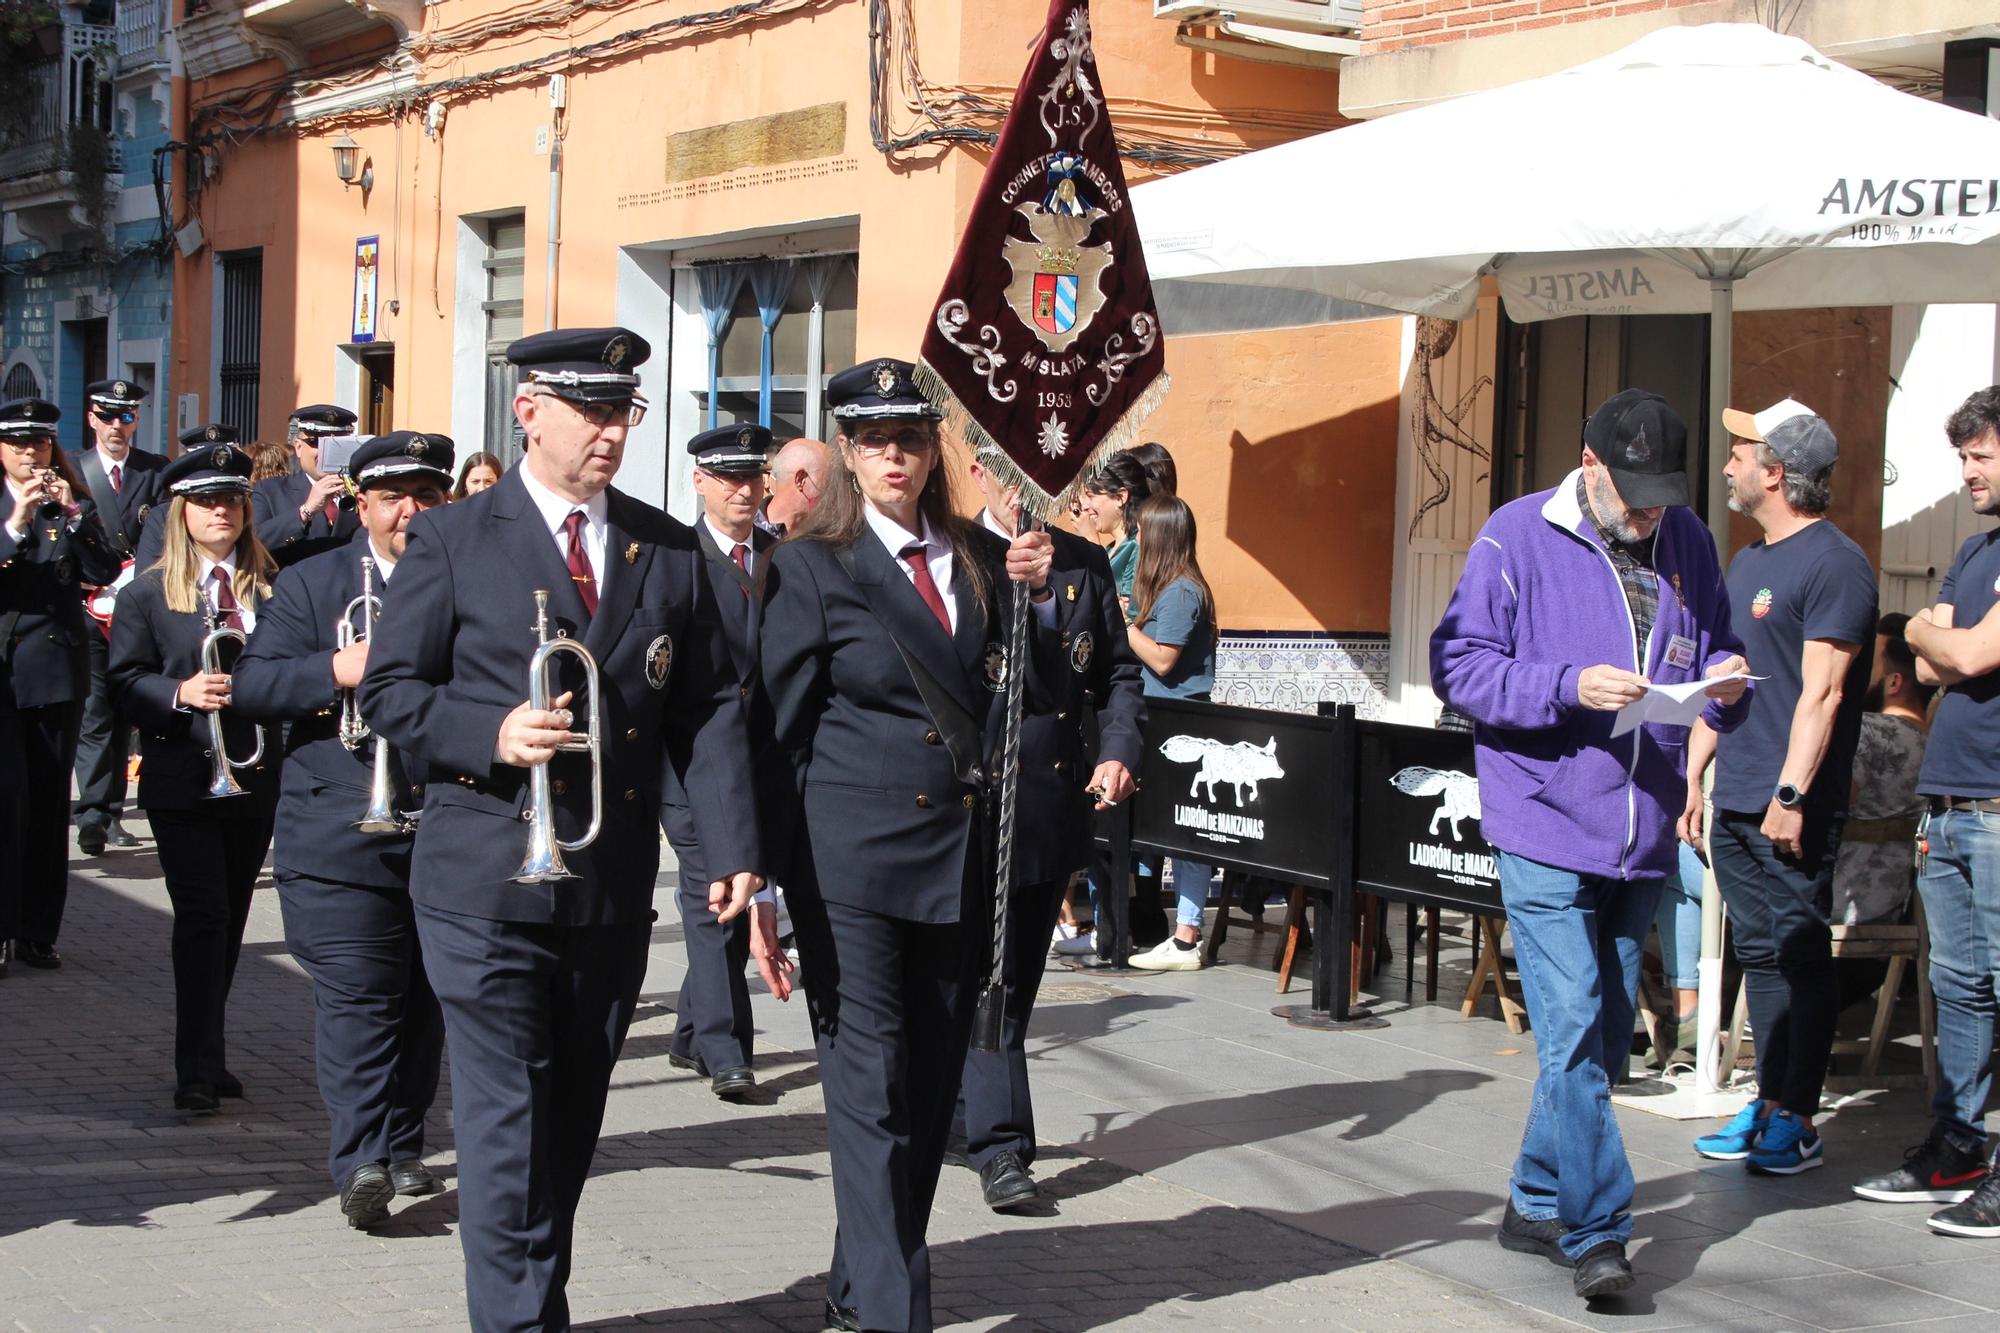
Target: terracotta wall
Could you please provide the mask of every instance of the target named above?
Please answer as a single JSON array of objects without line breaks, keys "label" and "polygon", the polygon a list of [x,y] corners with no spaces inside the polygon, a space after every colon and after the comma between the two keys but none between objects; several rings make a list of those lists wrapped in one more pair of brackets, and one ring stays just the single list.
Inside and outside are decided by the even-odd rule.
[{"label": "terracotta wall", "polygon": [[[912,355],[985,166],[985,154],[958,146],[883,158],[868,139],[867,5],[855,0],[795,10],[768,21],[570,71],[557,322],[574,325],[612,321],[620,248],[857,218],[861,239],[857,343],[861,355]],[[519,207],[526,218],[526,328],[542,327],[548,158],[534,154],[535,130],[551,120],[541,80],[449,105],[442,136],[427,139],[418,119],[363,118],[224,146],[200,215],[212,250],[264,246],[263,433],[278,433],[291,406],[333,396],[335,345],[348,339],[354,238],[379,232],[383,245],[381,341],[395,347],[398,426],[441,429],[450,421],[458,218]],[[1146,433],[1176,451],[1185,495],[1201,522],[1202,556],[1227,628],[1386,631],[1391,554],[1398,331],[1394,322],[1274,335],[1168,340],[1174,391]],[[1175,24],[1153,20],[1146,5],[1096,5],[1098,61],[1117,106],[1135,103],[1134,120],[1228,142],[1269,142],[1333,120],[1337,89],[1333,75],[1228,59],[1175,45]],[[846,103],[846,144],[841,154],[758,180],[668,181],[669,134],[832,102]],[[923,73],[935,85],[974,85],[1006,100],[1027,58],[1043,6],[917,0],[915,11]],[[424,81],[463,76],[686,11],[665,3],[618,10],[616,29],[590,18],[575,32],[538,32],[424,61]],[[175,387],[209,395],[212,251],[180,263]],[[373,191],[341,188],[329,144],[344,129],[375,167]],[[444,0],[428,16],[433,34],[502,8],[476,0]],[[238,86],[276,73],[269,65],[231,77]],[[900,102],[891,114],[901,129],[915,118]]]},{"label": "terracotta wall", "polygon": [[1708,3],[1712,0],[1366,0],[1361,35],[1365,52],[1372,54],[1518,31],[1530,31],[1614,16],[1636,15]]}]

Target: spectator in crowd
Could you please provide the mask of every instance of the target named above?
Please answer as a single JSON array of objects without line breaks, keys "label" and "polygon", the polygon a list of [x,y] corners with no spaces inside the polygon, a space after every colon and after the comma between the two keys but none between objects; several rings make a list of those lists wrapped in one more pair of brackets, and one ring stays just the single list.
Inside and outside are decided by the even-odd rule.
[{"label": "spectator in crowd", "polygon": [[481,451],[471,454],[461,467],[456,484],[450,496],[452,500],[462,500],[487,489],[497,483],[506,470],[504,464],[495,454]]},{"label": "spectator in crowd", "polygon": [[1496,846],[1504,901],[1526,1002],[1536,1028],[1539,1073],[1498,1239],[1504,1247],[1572,1268],[1573,1291],[1587,1300],[1623,1290],[1634,1281],[1627,1257],[1634,1179],[1610,1105],[1610,1082],[1629,1054],[1640,956],[1664,878],[1678,872],[1674,825],[1684,794],[1681,729],[1649,724],[1614,737],[1615,714],[1646,696],[1648,686],[1717,677],[1703,715],[1717,730],[1732,730],[1747,710],[1744,668],[1712,539],[1688,506],[1685,426],[1662,397],[1628,388],[1598,407],[1584,426],[1581,466],[1556,487],[1503,505],[1483,526],[1431,645],[1431,673],[1445,704],[1472,719],[1486,835]]},{"label": "spectator in crowd", "polygon": [[[1909,616],[1891,612],[1877,622],[1873,678],[1865,703],[1853,769],[1852,795],[1834,872],[1831,919],[1842,926],[1903,920],[1914,884],[1916,832],[1925,803],[1916,790],[1928,728],[1927,709],[1936,689],[1917,680],[1914,658],[1903,638]],[[1842,1009],[1874,995],[1887,975],[1887,958],[1851,957],[1836,960]]]},{"label": "spectator in crowd", "polygon": [[1157,442],[1148,442],[1130,449],[1130,457],[1145,470],[1152,490],[1157,493],[1177,494],[1177,470],[1171,455],[1165,446]]},{"label": "spectator in crowd", "polygon": [[[1158,493],[1139,506],[1136,514],[1139,557],[1131,598],[1132,623],[1127,630],[1128,642],[1145,669],[1144,692],[1148,698],[1208,699],[1213,689],[1217,621],[1213,597],[1197,560],[1197,528],[1190,508],[1176,496]],[[1189,858],[1171,857],[1169,863],[1178,900],[1175,931],[1156,946],[1129,959],[1132,966],[1146,970],[1195,970],[1201,966],[1199,943],[1212,867]]]},{"label": "spectator in crowd", "polygon": [[830,463],[828,445],[820,440],[801,437],[790,441],[779,449],[769,465],[768,495],[754,522],[768,534],[782,538],[789,528],[812,510],[823,491]]},{"label": "spectator in crowd", "polygon": [[285,476],[291,471],[292,451],[287,445],[271,441],[255,441],[245,445],[245,451],[250,455],[252,462],[251,482],[253,486],[262,481]]},{"label": "spectator in crowd", "polygon": [[1671,990],[1672,1008],[1664,1017],[1670,1026],[1661,1033],[1660,1049],[1655,1051],[1656,1062],[1661,1069],[1678,1061],[1691,1061],[1697,1041],[1698,969],[1701,938],[1701,900],[1706,871],[1700,856],[1691,845],[1680,846],[1677,872],[1664,877],[1654,925],[1658,932],[1662,976]]},{"label": "spectator in crowd", "polygon": [[1130,604],[1139,557],[1139,547],[1134,519],[1138,509],[1153,492],[1145,467],[1132,457],[1132,450],[1110,454],[1102,469],[1084,485],[1072,509],[1084,534],[1105,547],[1128,619],[1133,615]]},{"label": "spectator in crowd", "polygon": [[1756,1174],[1794,1174],[1823,1164],[1823,1144],[1814,1127],[1840,1006],[1830,931],[1833,874],[1850,795],[1850,776],[1872,658],[1860,650],[1873,639],[1877,608],[1875,572],[1867,555],[1826,517],[1839,447],[1829,423],[1789,398],[1755,415],[1731,408],[1722,419],[1733,437],[1726,471],[1730,509],[1754,519],[1763,535],[1733,558],[1727,580],[1733,624],[1763,680],[1742,726],[1724,740],[1698,723],[1690,740],[1683,837],[1698,844],[1704,815],[1700,781],[1711,759],[1717,763],[1709,853],[1726,906],[1755,1034],[1759,1096],[1721,1129],[1695,1140],[1695,1151],[1714,1160],[1741,1160]]},{"label": "spectator in crowd", "polygon": [[[2000,1176],[1990,1172],[1984,1112],[1992,1089],[1994,1053],[1994,968],[2000,949],[2000,615],[1990,613],[2000,594],[2000,529],[1988,529],[1965,540],[1941,585],[1937,605],[1912,616],[1904,630],[1922,683],[1944,685],[1916,788],[1927,800],[1917,880],[1929,928],[1931,983],[1937,1007],[1938,1080],[1932,1098],[1933,1126],[1924,1143],[1909,1150],[1901,1167],[1857,1183],[1854,1191],[1863,1198],[1889,1202],[1942,1202],[1950,1205],[1928,1219],[1931,1229],[1960,1236],[2000,1238]],[[1958,454],[1974,512],[1986,517],[2000,514],[2000,384],[1973,393],[1946,422],[1946,436]]]}]

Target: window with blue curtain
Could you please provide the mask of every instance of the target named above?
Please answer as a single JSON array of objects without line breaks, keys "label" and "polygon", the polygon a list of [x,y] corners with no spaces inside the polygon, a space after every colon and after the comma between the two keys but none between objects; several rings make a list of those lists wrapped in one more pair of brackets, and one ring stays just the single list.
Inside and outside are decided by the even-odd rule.
[{"label": "window with blue curtain", "polygon": [[722,294],[716,278],[702,276],[711,266],[695,266],[704,328],[718,329],[710,354],[708,381],[694,392],[700,420],[717,424],[755,422],[768,426],[780,442],[805,435],[828,439],[822,392],[826,376],[855,361],[856,258],[851,252],[795,258],[736,261],[740,274],[729,307],[711,315],[711,298]]},{"label": "window with blue curtain", "polygon": [[758,311],[761,336],[759,371],[759,424],[770,427],[772,420],[773,337],[794,283],[798,260],[786,258],[764,260],[750,266],[749,280]]},{"label": "window with blue curtain", "polygon": [[708,350],[708,380],[706,428],[714,428],[718,423],[718,396],[722,345],[733,319],[735,303],[744,281],[746,265],[738,262],[723,262],[696,266],[694,270],[699,292]]}]

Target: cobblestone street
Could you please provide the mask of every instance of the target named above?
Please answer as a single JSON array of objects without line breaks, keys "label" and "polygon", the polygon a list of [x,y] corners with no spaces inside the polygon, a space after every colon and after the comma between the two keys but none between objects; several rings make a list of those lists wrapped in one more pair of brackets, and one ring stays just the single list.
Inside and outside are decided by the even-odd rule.
[{"label": "cobblestone street", "polygon": [[[1842,1327],[1917,1322],[1991,1328],[2000,1299],[1990,1248],[1926,1233],[1923,1212],[1860,1204],[1845,1191],[1849,1175],[1893,1159],[1922,1127],[1915,1093],[1845,1110],[1829,1120],[1830,1169],[1775,1183],[1692,1158],[1687,1125],[1621,1111],[1641,1182],[1637,1288],[1626,1301],[1586,1312],[1555,1268],[1499,1249],[1490,1238],[1533,1069],[1532,1039],[1437,1006],[1384,1005],[1390,1028],[1335,1035],[1296,1031],[1273,1019],[1264,943],[1237,935],[1224,952],[1236,964],[1193,975],[1085,980],[1053,972],[1034,1043],[1047,1215],[1000,1218],[983,1207],[973,1174],[948,1168],[931,1232],[940,1322],[959,1328],[1500,1328]],[[370,1236],[345,1229],[324,1174],[324,1117],[311,1082],[310,989],[283,946],[275,893],[259,891],[232,1003],[231,1064],[249,1093],[218,1116],[190,1118],[170,1110],[171,987],[166,899],[149,849],[83,864],[74,882],[60,972],[15,971],[0,987],[0,1182],[0,1308],[18,1329],[452,1327],[464,1322],[454,1194],[398,1202],[394,1226]],[[821,1108],[802,1007],[759,1000],[761,1098],[732,1108],[665,1060],[680,962],[679,930],[661,923],[645,999],[616,1078],[594,1176],[581,1209],[571,1304],[580,1327],[643,1323],[688,1328],[817,1329],[833,1219]],[[451,1138],[442,1094],[430,1161],[451,1179]]]}]

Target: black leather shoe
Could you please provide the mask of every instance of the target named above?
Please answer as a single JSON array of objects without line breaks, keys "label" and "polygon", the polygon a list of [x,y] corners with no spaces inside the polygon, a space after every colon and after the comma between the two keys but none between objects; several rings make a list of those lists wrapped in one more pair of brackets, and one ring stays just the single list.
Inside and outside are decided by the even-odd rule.
[{"label": "black leather shoe", "polygon": [[174,1098],[174,1107],[179,1110],[204,1113],[218,1110],[219,1101],[212,1087],[204,1083],[191,1083],[178,1088]]},{"label": "black leather shoe", "polygon": [[78,831],[77,840],[79,853],[85,857],[97,857],[103,854],[107,845],[107,835],[103,829],[93,828]]},{"label": "black leather shoe", "polygon": [[1560,1267],[1574,1267],[1574,1263],[1560,1246],[1560,1238],[1568,1229],[1558,1220],[1529,1221],[1519,1214],[1510,1197],[1496,1237],[1502,1247],[1515,1252],[1541,1255]]},{"label": "black leather shoe", "polygon": [[399,1195],[410,1196],[422,1196],[435,1192],[440,1186],[439,1180],[420,1159],[410,1158],[392,1164],[389,1173],[394,1192]]},{"label": "black leather shoe", "polygon": [[1576,1260],[1573,1276],[1573,1288],[1576,1295],[1587,1301],[1626,1290],[1634,1284],[1635,1278],[1622,1244],[1606,1241],[1592,1248]]},{"label": "black leather shoe", "polygon": [[127,850],[137,848],[140,844],[139,840],[125,829],[120,822],[113,820],[104,832],[104,845],[112,849]]},{"label": "black leather shoe", "polygon": [[965,1138],[955,1134],[948,1134],[942,1159],[945,1164],[969,1169],[972,1165],[969,1154],[969,1145]]},{"label": "black leather shoe", "polygon": [[827,1328],[840,1330],[844,1333],[861,1333],[862,1328],[857,1310],[838,1305],[829,1297],[824,1304],[824,1321]]},{"label": "black leather shoe", "polygon": [[54,946],[17,939],[15,943],[15,960],[29,967],[45,970],[52,970],[62,967],[62,957]]},{"label": "black leather shoe", "polygon": [[979,1169],[984,1200],[993,1211],[1005,1211],[1031,1203],[1039,1197],[1041,1190],[1015,1152],[1007,1151],[998,1154]]},{"label": "black leather shoe", "polygon": [[231,1073],[225,1071],[212,1080],[212,1086],[217,1096],[222,1098],[241,1099],[245,1095],[243,1085],[239,1079]]},{"label": "black leather shoe", "polygon": [[667,1056],[670,1067],[691,1071],[700,1077],[707,1077],[709,1072],[699,1055],[686,1055],[675,1052],[670,1049]]},{"label": "black leather shoe", "polygon": [[745,1066],[735,1066],[718,1071],[711,1079],[711,1089],[718,1098],[731,1101],[740,1101],[756,1088],[757,1081],[753,1071]]},{"label": "black leather shoe", "polygon": [[382,1162],[369,1162],[356,1166],[340,1189],[340,1208],[350,1227],[364,1230],[383,1225],[389,1220],[388,1204],[395,1192],[388,1170]]}]

